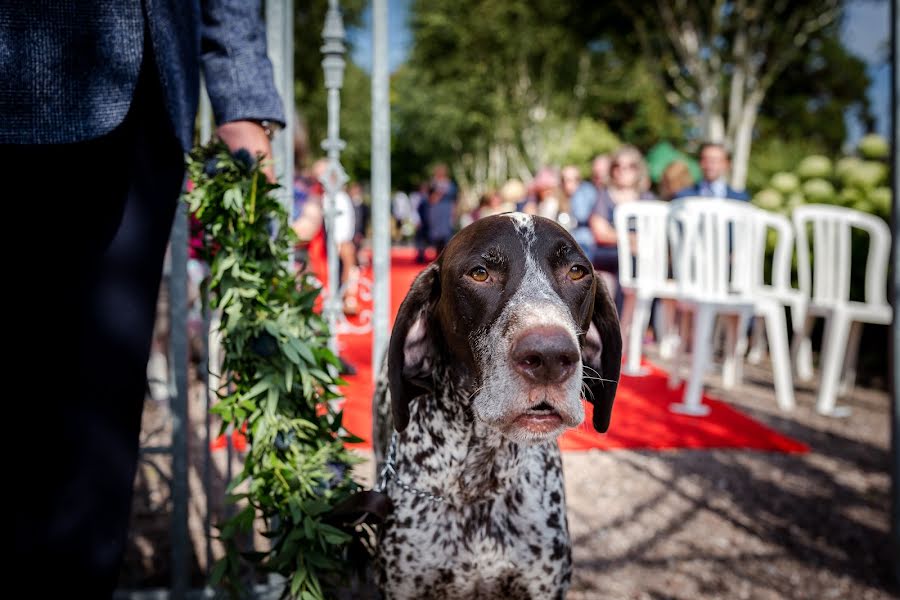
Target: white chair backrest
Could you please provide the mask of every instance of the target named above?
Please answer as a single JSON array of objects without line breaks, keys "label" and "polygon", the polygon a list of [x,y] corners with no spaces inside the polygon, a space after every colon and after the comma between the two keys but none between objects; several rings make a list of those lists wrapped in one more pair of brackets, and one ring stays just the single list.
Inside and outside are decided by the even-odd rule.
[{"label": "white chair backrest", "polygon": [[[878,217],[845,207],[812,204],[795,207],[792,215],[797,239],[798,261],[798,276],[800,288],[816,303],[831,305],[844,303],[850,301],[851,261],[851,232],[855,227],[864,231],[869,235],[869,249],[866,263],[865,284],[865,303],[876,305],[887,305],[886,296],[887,260],[890,251],[891,235],[888,226]],[[812,229],[812,242],[813,264],[810,270],[808,227]]]},{"label": "white chair backrest", "polygon": [[[619,282],[625,288],[650,290],[665,282],[668,278],[669,254],[667,231],[667,224],[669,213],[669,203],[655,200],[642,200],[622,204],[616,207],[614,213],[614,225],[617,235],[619,270]],[[634,238],[636,247],[631,246]]]},{"label": "white chair backrest", "polygon": [[746,202],[722,198],[688,197],[672,201],[670,209],[669,234],[677,251],[673,265],[680,292],[691,296],[713,300],[731,297],[737,292],[747,292],[755,278],[756,264],[749,258],[755,255],[755,241],[759,227],[755,221],[756,209]]},{"label": "white chair backrest", "polygon": [[[794,247],[794,227],[790,220],[780,214],[767,211],[751,206],[754,219],[750,222],[751,250],[747,259],[749,267],[748,292],[767,287],[777,292],[788,292],[792,289],[791,282],[791,263]],[[772,262],[772,273],[771,284],[767,285],[764,278],[766,255],[767,238],[770,230],[774,231],[776,240]],[[738,262],[743,263],[739,257]]]}]

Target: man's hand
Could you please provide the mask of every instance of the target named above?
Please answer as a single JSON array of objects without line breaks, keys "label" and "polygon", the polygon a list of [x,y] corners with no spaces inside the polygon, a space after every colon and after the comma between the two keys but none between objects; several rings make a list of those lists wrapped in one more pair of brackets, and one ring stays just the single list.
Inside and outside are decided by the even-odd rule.
[{"label": "man's hand", "polygon": [[254,158],[260,154],[264,156],[262,171],[270,181],[275,182],[274,167],[271,144],[264,129],[259,123],[252,121],[232,121],[220,125],[217,129],[217,135],[229,148],[233,152],[244,147]]}]

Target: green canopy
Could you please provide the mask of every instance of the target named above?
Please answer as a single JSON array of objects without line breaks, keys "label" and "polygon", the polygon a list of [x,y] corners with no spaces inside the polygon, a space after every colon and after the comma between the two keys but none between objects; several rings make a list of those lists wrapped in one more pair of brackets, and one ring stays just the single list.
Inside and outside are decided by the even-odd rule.
[{"label": "green canopy", "polygon": [[650,177],[653,183],[658,183],[663,172],[668,165],[675,160],[679,160],[686,163],[695,181],[699,181],[701,177],[701,172],[697,161],[685,153],[675,148],[672,144],[667,141],[662,141],[653,146],[648,152],[646,158]]}]

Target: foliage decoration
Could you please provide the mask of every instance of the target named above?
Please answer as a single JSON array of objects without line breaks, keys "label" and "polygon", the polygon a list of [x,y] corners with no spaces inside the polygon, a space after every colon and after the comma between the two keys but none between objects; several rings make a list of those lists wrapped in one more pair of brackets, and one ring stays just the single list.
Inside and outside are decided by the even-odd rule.
[{"label": "foliage decoration", "polygon": [[[220,141],[193,149],[188,158],[188,173],[194,187],[185,195],[191,211],[204,227],[206,257],[209,262],[211,306],[221,312],[221,335],[224,357],[218,401],[211,410],[222,418],[222,430],[245,427],[249,445],[242,471],[228,487],[229,499],[240,506],[235,515],[220,525],[220,537],[228,551],[212,572],[212,585],[224,584],[234,596],[241,593],[242,579],[249,567],[286,576],[284,598],[324,599],[330,585],[344,581],[350,555],[363,549],[364,532],[329,519],[331,510],[360,488],[348,474],[357,459],[344,447],[347,442],[361,441],[342,428],[342,414],[332,402],[339,398],[339,360],[327,347],[328,332],[325,320],[313,310],[319,291],[305,275],[294,275],[287,266],[296,237],[288,225],[286,212],[272,191],[278,187],[261,174],[259,162],[243,150],[232,155]],[[266,551],[243,552],[239,542],[247,537],[258,522],[270,543]]]}]

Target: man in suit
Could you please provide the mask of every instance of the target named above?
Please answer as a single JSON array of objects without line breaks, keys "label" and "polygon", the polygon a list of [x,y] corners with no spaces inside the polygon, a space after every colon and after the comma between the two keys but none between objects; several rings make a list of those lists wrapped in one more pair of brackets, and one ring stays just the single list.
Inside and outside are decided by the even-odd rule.
[{"label": "man in suit", "polygon": [[730,167],[730,156],[728,151],[722,143],[706,142],[700,146],[699,157],[700,166],[703,177],[699,183],[692,185],[677,192],[674,197],[679,198],[693,196],[714,197],[745,201],[749,201],[749,195],[744,191],[738,191],[727,184],[727,177]]},{"label": "man in suit", "polygon": [[270,130],[285,120],[266,51],[260,0],[31,0],[3,3],[0,14],[0,164],[7,182],[5,212],[8,227],[31,226],[33,244],[7,248],[8,314],[7,340],[15,340],[15,353],[5,366],[11,376],[7,392],[15,443],[10,449],[15,476],[8,478],[8,500],[14,503],[14,576],[33,588],[37,597],[111,597],[124,554],[137,458],[146,369],[165,249],[184,177],[184,155],[192,146],[202,68],[221,139],[230,146],[270,156]]}]

